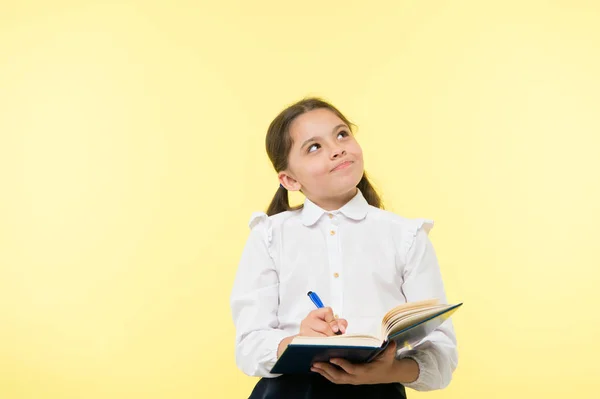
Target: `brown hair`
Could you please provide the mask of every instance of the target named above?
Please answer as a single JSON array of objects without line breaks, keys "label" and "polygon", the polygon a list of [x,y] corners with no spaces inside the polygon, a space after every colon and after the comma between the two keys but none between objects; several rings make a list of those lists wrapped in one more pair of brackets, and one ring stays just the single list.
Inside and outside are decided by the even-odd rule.
[{"label": "brown hair", "polygon": [[[333,112],[345,123],[351,128],[355,125],[350,122],[337,108],[325,101],[319,98],[311,97],[299,101],[291,105],[282,111],[270,124],[267,132],[266,141],[266,150],[275,170],[279,172],[288,168],[288,157],[293,143],[289,130],[292,121],[300,115],[315,109],[326,108]],[[289,204],[288,191],[284,187],[280,185],[273,198],[266,213],[270,216],[286,211],[301,209],[302,205],[292,208]],[[368,180],[365,172],[357,186],[369,204],[379,208],[383,208],[382,201],[374,188]]]}]

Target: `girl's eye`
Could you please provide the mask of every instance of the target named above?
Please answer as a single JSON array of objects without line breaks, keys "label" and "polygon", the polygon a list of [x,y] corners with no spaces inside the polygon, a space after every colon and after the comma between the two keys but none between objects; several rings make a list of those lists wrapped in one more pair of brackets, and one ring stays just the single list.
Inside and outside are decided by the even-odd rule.
[{"label": "girl's eye", "polygon": [[[316,151],[317,150],[321,147],[321,145],[317,143],[310,145],[307,150],[307,153],[311,153]],[[349,136],[350,135],[347,131],[343,130],[342,130],[338,132],[337,137],[339,139],[341,139]]]}]

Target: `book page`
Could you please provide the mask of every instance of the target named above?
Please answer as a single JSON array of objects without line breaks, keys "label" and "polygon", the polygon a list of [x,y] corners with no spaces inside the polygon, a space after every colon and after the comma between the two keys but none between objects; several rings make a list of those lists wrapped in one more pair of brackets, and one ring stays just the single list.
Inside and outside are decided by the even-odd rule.
[{"label": "book page", "polygon": [[292,340],[291,344],[296,345],[313,345],[336,346],[355,346],[378,347],[384,342],[380,339],[371,335],[359,334],[347,334],[343,335],[340,335],[324,337],[319,337],[297,336]]},{"label": "book page", "polygon": [[440,303],[439,299],[430,299],[421,301],[405,303],[400,305],[393,308],[384,315],[382,322],[382,324],[387,324],[390,319],[401,313],[405,313],[406,312],[414,309],[418,309],[427,308],[432,306],[439,305]]},{"label": "book page", "polygon": [[452,307],[454,305],[440,305],[420,310],[421,311],[413,311],[409,314],[405,315],[402,315],[394,320],[385,327],[384,333],[384,337],[388,337],[390,335],[394,333],[402,330],[414,324],[418,323],[435,315],[447,309]]}]

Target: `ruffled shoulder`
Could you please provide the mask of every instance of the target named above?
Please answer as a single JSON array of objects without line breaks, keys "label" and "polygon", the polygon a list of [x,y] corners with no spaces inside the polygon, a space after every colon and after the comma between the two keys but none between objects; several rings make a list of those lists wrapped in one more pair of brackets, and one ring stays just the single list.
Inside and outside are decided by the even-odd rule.
[{"label": "ruffled shoulder", "polygon": [[251,229],[258,224],[264,221],[268,221],[268,217],[266,213],[262,212],[253,212],[251,216],[249,221],[248,224],[250,228]]},{"label": "ruffled shoulder", "polygon": [[272,221],[266,213],[262,212],[254,212],[251,216],[249,223],[250,230],[260,230],[264,235],[265,243],[270,246],[272,239]]},{"label": "ruffled shoulder", "polygon": [[420,218],[421,219],[414,219],[414,236],[415,238],[419,230],[423,229],[428,235],[429,233],[434,226],[434,222],[433,220]]},{"label": "ruffled shoulder", "polygon": [[410,219],[401,217],[397,217],[394,221],[394,231],[399,251],[398,251],[403,261],[405,261],[409,250],[413,245],[418,234],[422,230],[428,234],[434,225],[434,221],[429,219],[421,218]]}]

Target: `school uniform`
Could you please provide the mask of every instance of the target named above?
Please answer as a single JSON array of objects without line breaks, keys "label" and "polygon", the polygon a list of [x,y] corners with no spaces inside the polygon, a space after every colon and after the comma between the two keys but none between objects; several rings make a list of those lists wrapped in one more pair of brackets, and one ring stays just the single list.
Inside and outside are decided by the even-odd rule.
[{"label": "school uniform", "polygon": [[[236,364],[247,375],[262,377],[250,398],[318,398],[324,395],[364,395],[355,397],[404,398],[404,387],[399,384],[387,384],[358,386],[333,384],[317,374],[297,376],[281,376],[269,373],[277,359],[278,345],[283,338],[298,334],[301,322],[315,306],[306,295],[308,291],[317,292],[325,305],[332,307],[335,315],[348,321],[347,333],[366,333],[379,336],[382,316],[391,308],[402,303],[435,298],[447,303],[440,271],[434,249],[427,235],[434,222],[424,219],[409,219],[369,205],[359,190],[354,198],[337,211],[325,211],[307,198],[301,210],[283,212],[269,217],[263,213],[254,213],[249,223],[251,231],[242,254],[231,295],[231,308],[236,331]],[[420,370],[417,380],[403,386],[420,391],[438,389],[448,386],[457,363],[456,339],[451,319],[447,321],[412,349],[400,348],[396,354],[397,358],[410,357],[416,361]]]}]

